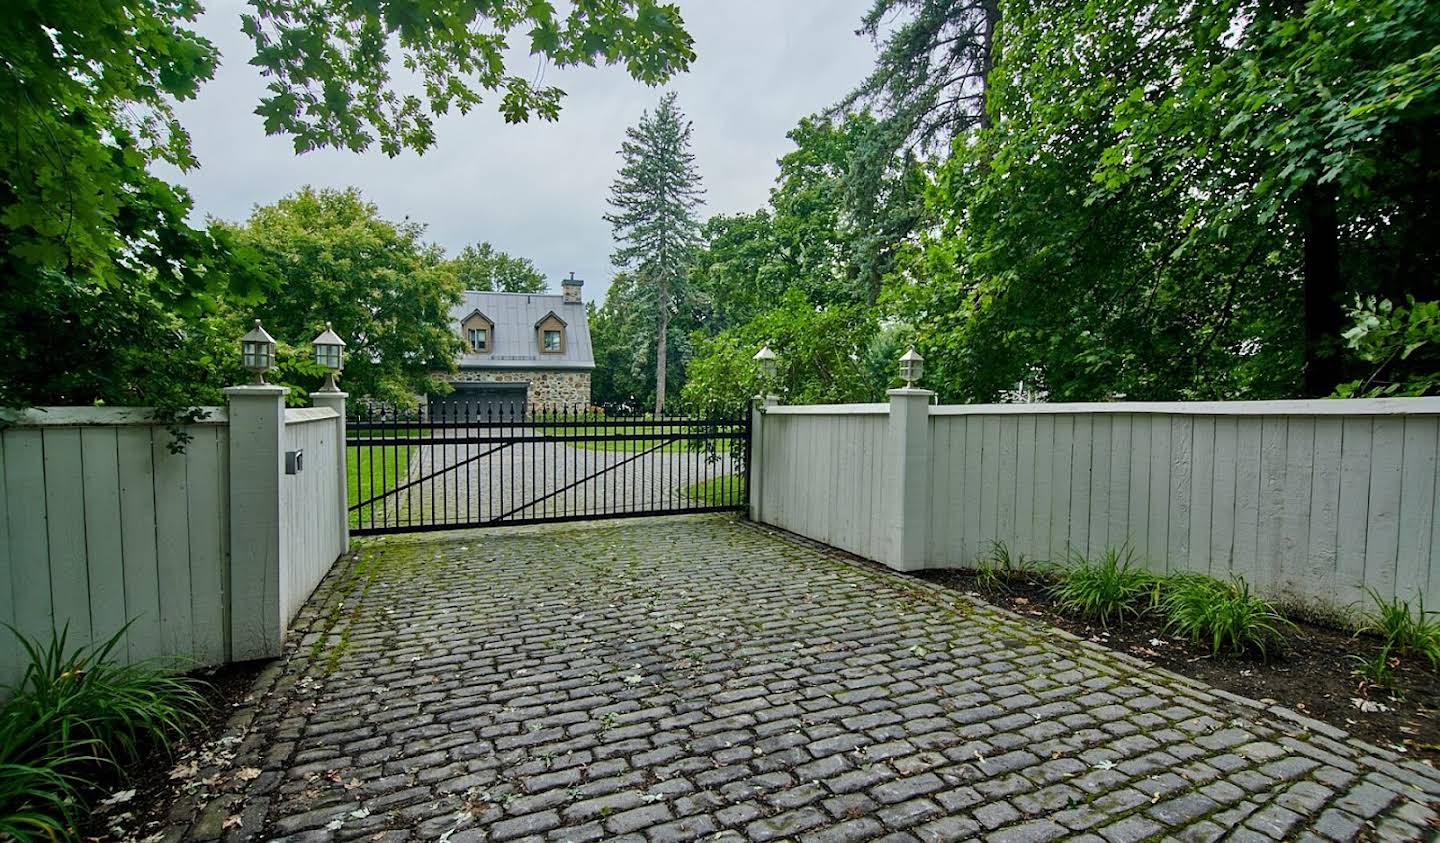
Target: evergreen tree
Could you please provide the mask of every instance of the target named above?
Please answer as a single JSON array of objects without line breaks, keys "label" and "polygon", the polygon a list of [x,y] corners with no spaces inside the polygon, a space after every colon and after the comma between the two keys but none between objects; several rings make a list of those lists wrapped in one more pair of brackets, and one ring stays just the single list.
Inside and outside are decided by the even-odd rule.
[{"label": "evergreen tree", "polygon": [[[645,112],[638,125],[628,129],[619,153],[624,161],[611,189],[609,203],[615,210],[604,217],[612,226],[617,245],[611,259],[615,267],[634,276],[633,301],[638,308],[654,313],[655,337],[655,413],[663,413],[666,391],[667,339],[671,318],[687,300],[687,272],[700,239],[700,225],[694,213],[702,201],[703,190],[690,146],[692,127],[676,104],[674,92],[665,94],[656,110]],[[633,322],[643,324],[649,320],[638,319]]]},{"label": "evergreen tree", "polygon": [[833,110],[837,115],[861,103],[876,109],[889,125],[889,142],[883,150],[882,160],[907,145],[929,152],[947,149],[954,137],[972,126],[988,127],[993,122],[986,108],[986,82],[995,61],[995,36],[1001,20],[1001,0],[875,0],[856,34],[867,36],[881,49],[873,72]]}]

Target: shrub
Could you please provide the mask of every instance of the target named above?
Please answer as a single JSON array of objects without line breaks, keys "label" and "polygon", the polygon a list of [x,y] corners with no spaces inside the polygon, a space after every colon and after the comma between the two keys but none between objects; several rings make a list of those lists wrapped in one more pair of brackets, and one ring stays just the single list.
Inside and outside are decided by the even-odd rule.
[{"label": "shrub", "polygon": [[1237,656],[1253,650],[1266,658],[1274,647],[1284,642],[1285,632],[1295,627],[1270,602],[1251,592],[1247,583],[1238,577],[1228,582],[1200,575],[1180,574],[1172,577],[1162,585],[1159,606],[1167,618],[1167,629],[1197,642],[1206,642],[1214,656],[1223,654]]},{"label": "shrub", "polygon": [[67,647],[68,629],[52,634],[48,644],[24,636],[11,628],[28,655],[29,663],[21,679],[0,708],[0,839],[7,835],[17,841],[46,840],[70,835],[76,810],[84,806],[84,793],[102,774],[138,760],[149,747],[167,749],[171,740],[188,726],[198,725],[204,701],[193,683],[146,664],[122,665],[109,661],[125,630],[98,645]]},{"label": "shrub", "polygon": [[1440,669],[1440,613],[1425,610],[1423,597],[1419,599],[1418,612],[1412,610],[1409,602],[1397,599],[1388,602],[1372,589],[1368,591],[1377,609],[1367,619],[1364,630],[1378,635],[1385,641],[1384,652],[1388,654],[1421,656],[1429,662],[1432,669]]},{"label": "shrub", "polygon": [[1059,579],[1050,589],[1059,606],[1064,610],[1101,623],[1107,627],[1111,619],[1121,623],[1126,616],[1138,617],[1147,603],[1153,602],[1158,578],[1143,569],[1133,567],[1133,552],[1126,547],[1119,550],[1111,548],[1096,562],[1077,554],[1071,557],[1068,565],[1059,575]]}]

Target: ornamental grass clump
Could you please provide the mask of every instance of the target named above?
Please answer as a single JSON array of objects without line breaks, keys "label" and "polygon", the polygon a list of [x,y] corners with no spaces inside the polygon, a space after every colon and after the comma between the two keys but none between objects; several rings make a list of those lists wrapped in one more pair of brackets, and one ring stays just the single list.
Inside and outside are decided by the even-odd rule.
[{"label": "ornamental grass clump", "polygon": [[67,647],[68,629],[52,635],[48,643],[26,637],[11,628],[30,660],[19,683],[5,690],[9,697],[0,707],[0,838],[24,842],[70,837],[90,790],[155,747],[167,751],[172,740],[187,728],[199,725],[204,702],[194,683],[148,664],[122,665],[109,660],[124,636],[125,628],[100,645]]},{"label": "ornamental grass clump", "polygon": [[1023,554],[1013,559],[1006,544],[1001,541],[993,541],[986,556],[977,562],[975,570],[976,584],[980,589],[994,593],[1007,591],[1011,581],[1031,576],[1034,572],[1033,566]]},{"label": "ornamental grass clump", "polygon": [[1122,623],[1127,617],[1136,618],[1154,602],[1158,580],[1155,576],[1135,565],[1133,553],[1129,548],[1118,549],[1110,548],[1097,561],[1075,554],[1060,573],[1058,580],[1049,590],[1062,610],[1101,623],[1106,629],[1111,621]]},{"label": "ornamental grass clump", "polygon": [[1440,669],[1440,613],[1426,610],[1422,596],[1418,603],[1418,611],[1412,609],[1410,602],[1398,599],[1387,600],[1371,588],[1369,593],[1376,608],[1367,618],[1362,631],[1375,634],[1384,640],[1383,652],[1388,656],[1418,656],[1428,662],[1432,670]]},{"label": "ornamental grass clump", "polygon": [[1286,633],[1295,627],[1269,601],[1251,592],[1249,585],[1238,576],[1227,582],[1201,575],[1177,574],[1163,583],[1158,604],[1165,616],[1168,631],[1209,646],[1212,656],[1240,656],[1253,651],[1265,659],[1284,642]]}]

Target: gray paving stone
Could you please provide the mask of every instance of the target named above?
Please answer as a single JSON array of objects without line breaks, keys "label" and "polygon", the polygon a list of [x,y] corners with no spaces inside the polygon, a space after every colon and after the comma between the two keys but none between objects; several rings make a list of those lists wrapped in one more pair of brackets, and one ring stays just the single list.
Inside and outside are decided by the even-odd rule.
[{"label": "gray paving stone", "polygon": [[[1405,761],[1283,716],[921,581],[885,573],[721,516],[370,540],[329,576],[298,617],[284,658],[266,671],[231,726],[235,744],[263,773],[249,782],[222,775],[213,800],[177,803],[169,841],[350,839],[544,842],[849,841],[1046,840],[1072,833],[1087,841],[1258,839],[1420,838],[1434,827],[1439,779]],[[243,831],[218,827],[243,805]]]}]

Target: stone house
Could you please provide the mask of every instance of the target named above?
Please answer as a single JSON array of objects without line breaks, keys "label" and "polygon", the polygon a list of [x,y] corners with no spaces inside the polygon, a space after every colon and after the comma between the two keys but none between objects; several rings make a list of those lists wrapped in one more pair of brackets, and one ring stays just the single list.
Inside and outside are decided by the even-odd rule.
[{"label": "stone house", "polygon": [[562,281],[561,295],[465,291],[462,303],[451,310],[451,320],[465,347],[458,360],[458,372],[448,377],[455,391],[445,396],[431,396],[431,413],[467,413],[508,417],[528,407],[545,410],[585,408],[590,402],[591,373],[595,366],[585,308],[581,298],[581,281],[572,277]]}]

